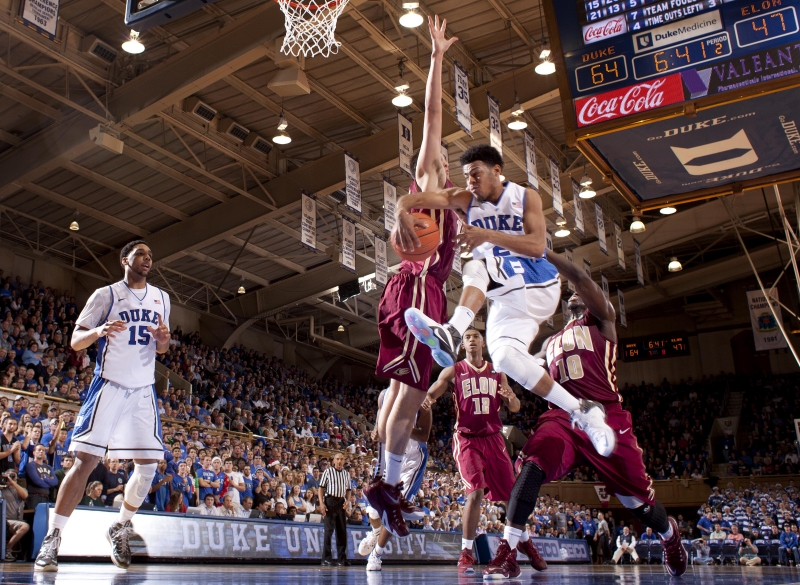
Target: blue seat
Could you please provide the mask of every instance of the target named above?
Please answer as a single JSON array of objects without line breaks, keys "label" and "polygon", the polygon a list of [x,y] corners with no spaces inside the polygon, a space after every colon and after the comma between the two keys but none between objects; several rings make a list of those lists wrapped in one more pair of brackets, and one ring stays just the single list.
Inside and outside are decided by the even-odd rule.
[{"label": "blue seat", "polygon": [[664,551],[662,543],[659,541],[650,541],[649,553],[650,555],[650,564],[663,564],[664,556]]},{"label": "blue seat", "polygon": [[650,551],[649,541],[638,541],[635,547],[635,549],[640,559],[640,563],[649,563],[649,549]]},{"label": "blue seat", "polygon": [[769,546],[770,564],[775,565],[779,564],[780,555],[779,553],[780,545],[780,541],[776,539],[771,539]]},{"label": "blue seat", "polygon": [[761,539],[759,539],[752,542],[757,547],[758,551],[758,556],[762,559],[762,564],[766,565],[770,565],[770,550],[771,542]]},{"label": "blue seat", "polygon": [[689,564],[692,564],[694,556],[694,549],[692,545],[692,541],[689,539],[682,539],[681,542],[687,554],[689,560]]},{"label": "blue seat", "polygon": [[716,561],[719,560],[722,554],[722,545],[723,541],[716,539],[710,539],[707,541],[710,551],[709,556]]},{"label": "blue seat", "polygon": [[721,563],[724,564],[729,560],[732,564],[736,564],[738,556],[738,542],[731,540],[725,540],[722,545],[721,559]]}]

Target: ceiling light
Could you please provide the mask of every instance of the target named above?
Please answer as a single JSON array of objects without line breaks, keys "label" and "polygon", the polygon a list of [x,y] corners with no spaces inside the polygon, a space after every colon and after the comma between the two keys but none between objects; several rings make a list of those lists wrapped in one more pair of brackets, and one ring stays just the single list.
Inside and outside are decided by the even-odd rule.
[{"label": "ceiling light", "polygon": [[338,332],[344,332],[345,330],[345,329],[344,325],[340,324],[337,329]]},{"label": "ceiling light", "polygon": [[514,130],[522,130],[527,128],[527,122],[522,118],[524,110],[517,99],[514,105],[512,112],[512,120],[508,124],[509,129]]},{"label": "ceiling light", "polygon": [[677,272],[682,270],[682,265],[677,257],[673,256],[670,260],[668,266],[668,272]]},{"label": "ceiling light", "polygon": [[581,188],[579,193],[579,197],[583,199],[590,199],[596,196],[596,192],[590,185],[586,185]]},{"label": "ceiling light", "polygon": [[288,127],[288,123],[282,112],[281,113],[278,128],[277,126],[278,134],[272,138],[272,141],[277,144],[282,145],[291,143],[292,140],[290,136],[285,132]]},{"label": "ceiling light", "polygon": [[74,231],[79,231],[80,227],[78,221],[77,222],[78,213],[76,210],[73,215],[73,220],[70,224],[69,226],[69,230]]},{"label": "ceiling light", "polygon": [[676,208],[669,206],[667,206],[660,209],[660,213],[664,215],[671,215],[677,212]]},{"label": "ceiling light", "polygon": [[239,285],[241,286],[238,289],[238,294],[245,294],[246,292],[245,288],[243,285]]},{"label": "ceiling light", "polygon": [[592,181],[591,177],[589,177],[584,168],[584,173],[579,182],[580,186],[587,186],[591,185],[593,181]]},{"label": "ceiling light", "polygon": [[129,40],[122,44],[122,49],[128,53],[133,54],[139,54],[145,51],[145,46],[138,40],[139,34],[137,31],[131,30]]},{"label": "ceiling light", "polygon": [[543,44],[539,57],[544,60],[549,58],[551,54],[551,50],[547,44]]},{"label": "ceiling light", "polygon": [[397,95],[393,97],[392,104],[399,108],[408,106],[412,104],[414,100],[406,94],[410,89],[410,84],[404,80],[404,60],[400,59],[398,63],[399,73],[399,79],[395,89],[397,91]]},{"label": "ceiling light", "polygon": [[551,55],[551,51],[548,44],[545,42],[540,53],[540,63],[535,68],[535,72],[540,75],[549,75],[554,73],[556,69],[555,64],[550,59]]},{"label": "ceiling light", "polygon": [[644,232],[646,229],[645,225],[638,216],[634,216],[631,224],[629,230],[630,232],[635,234]]},{"label": "ceiling light", "polygon": [[415,11],[419,6],[419,2],[404,2],[402,6],[407,12],[399,18],[399,23],[406,28],[415,28],[420,26],[424,22],[423,16]]},{"label": "ceiling light", "polygon": [[568,236],[570,234],[570,230],[564,227],[560,228],[562,229],[557,230],[554,234],[555,237],[560,238]]},{"label": "ceiling light", "polygon": [[501,174],[500,176],[499,174],[499,178],[501,182],[505,182],[506,181],[506,177],[505,176]]}]

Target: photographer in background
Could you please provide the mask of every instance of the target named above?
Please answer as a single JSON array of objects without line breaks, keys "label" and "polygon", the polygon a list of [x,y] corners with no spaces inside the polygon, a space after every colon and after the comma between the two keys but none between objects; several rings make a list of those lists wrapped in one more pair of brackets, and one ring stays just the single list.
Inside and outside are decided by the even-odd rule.
[{"label": "photographer in background", "polygon": [[[13,562],[17,560],[13,550],[29,530],[29,525],[22,520],[25,502],[28,497],[28,491],[17,483],[17,474],[15,470],[11,469],[3,473],[0,479],[0,494],[6,503],[6,518],[7,530],[10,537],[6,545],[6,562]],[[24,554],[19,556],[24,558]]]},{"label": "photographer in background", "polygon": [[739,564],[744,565],[749,567],[761,565],[761,559],[758,555],[758,549],[749,538],[745,538],[740,544],[739,553]]},{"label": "photographer in background", "polygon": [[714,560],[710,555],[710,548],[707,543],[706,537],[702,536],[701,537],[692,541],[692,546],[695,552],[695,556],[693,560],[693,564],[702,564],[711,565],[715,564]]}]

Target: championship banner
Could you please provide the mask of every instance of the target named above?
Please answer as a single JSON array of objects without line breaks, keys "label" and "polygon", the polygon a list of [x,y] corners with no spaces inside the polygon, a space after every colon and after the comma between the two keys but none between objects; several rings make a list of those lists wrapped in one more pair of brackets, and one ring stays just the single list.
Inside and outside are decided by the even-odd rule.
[{"label": "championship banner", "polygon": [[497,101],[487,91],[489,122],[490,145],[496,149],[502,155],[503,146],[502,137],[500,118],[499,102]]},{"label": "championship banner", "polygon": [[[565,249],[565,256],[566,258],[569,262],[574,264],[572,249]],[[573,283],[571,281],[567,280],[568,289],[571,291],[575,291],[575,287]]]},{"label": "championship banner", "polygon": [[770,311],[767,299],[761,291],[746,291],[754,337],[756,351],[762,351],[787,348],[787,342],[779,328],[778,324],[782,318],[780,306],[778,302],[778,291],[776,288],[772,293],[771,302],[775,315]]},{"label": "championship banner", "polygon": [[595,203],[596,224],[597,228],[599,246],[601,250],[604,254],[608,255],[606,239],[605,226],[602,207],[597,203]]},{"label": "championship banner", "polygon": [[617,288],[620,324],[623,328],[627,328],[627,324],[625,304],[624,297],[623,293],[621,289]]},{"label": "championship banner", "polygon": [[397,186],[385,177],[383,180],[384,218],[384,226],[387,233],[392,231],[395,225],[395,220],[397,192]]},{"label": "championship banner", "polygon": [[[452,265],[452,271],[457,273],[460,277],[462,274],[462,267],[461,250],[457,248],[454,255]],[[456,235],[460,234],[463,230],[463,225],[462,221],[458,218],[457,223]]]},{"label": "championship banner", "polygon": [[[324,528],[322,523],[310,523],[141,512],[132,519],[133,530],[130,539],[131,554],[140,558],[219,560],[285,561],[290,560],[321,561],[324,542]],[[105,536],[116,510],[103,508],[77,508],[71,517],[72,520],[64,530],[59,554],[63,557],[108,557],[108,543]],[[390,537],[383,559],[414,562],[439,561],[457,561],[461,546],[461,533],[413,531],[408,539]],[[364,560],[357,552],[359,542],[371,531],[370,527],[347,526],[347,559]],[[43,504],[37,509],[34,534],[34,555],[38,552],[46,532],[44,513],[48,509],[52,520],[53,508]]]},{"label": "championship banner", "polygon": [[566,325],[569,319],[568,314],[569,316],[569,311],[568,304],[566,300],[561,300],[561,306],[563,325]]},{"label": "championship banner", "polygon": [[547,324],[551,330],[554,330],[554,320],[552,314],[546,321]]},{"label": "championship banner", "polygon": [[524,133],[527,181],[530,186],[538,191],[539,189],[539,182],[537,173],[536,162],[535,140],[532,134],[531,134],[526,130]]},{"label": "championship banner", "polygon": [[621,226],[614,220],[614,226],[615,240],[619,267],[623,270],[627,269],[626,268],[625,254],[624,252]]},{"label": "championship banner", "polygon": [[571,181],[573,198],[573,202],[575,222],[575,229],[583,236],[585,236],[585,230],[582,206],[582,203],[579,195],[580,191],[580,185],[573,178]]},{"label": "championship banner", "polygon": [[413,126],[411,120],[406,117],[398,111],[399,156],[399,166],[401,170],[406,172],[413,180],[414,176],[412,168],[413,148],[413,141],[412,134]]},{"label": "championship banner", "polygon": [[301,190],[301,204],[302,208],[301,227],[301,244],[313,250],[316,250],[316,197]]},{"label": "championship banner", "polygon": [[56,39],[58,16],[60,4],[60,0],[22,0],[20,10],[22,21],[29,27],[53,41]]},{"label": "championship banner", "polygon": [[601,275],[601,286],[603,293],[607,300],[610,300],[610,294],[608,281],[606,277],[602,272]]},{"label": "championship banner", "polygon": [[378,284],[384,287],[388,281],[388,271],[387,248],[386,240],[376,235],[374,240],[375,256],[375,279]]},{"label": "championship banner", "polygon": [[470,105],[469,86],[468,73],[466,69],[462,68],[458,62],[454,60],[454,69],[456,117],[456,121],[467,134],[471,135],[472,129],[472,123]]},{"label": "championship banner", "polygon": [[355,237],[355,223],[343,217],[342,220],[343,225],[342,230],[343,234],[342,243],[342,264],[344,268],[355,273],[356,269],[355,258],[356,258]]},{"label": "championship banner", "polygon": [[558,164],[553,158],[549,158],[550,170],[550,174],[552,194],[553,208],[557,215],[563,218],[564,217],[560,181],[560,172]]},{"label": "championship banner", "polygon": [[607,504],[611,498],[611,494],[609,494],[605,485],[601,484],[595,484],[594,487],[598,498],[601,503]]},{"label": "championship banner", "polygon": [[349,209],[360,214],[361,212],[361,193],[360,172],[359,161],[354,157],[345,151],[344,153],[346,174],[345,178],[346,204]]},{"label": "championship banner", "polygon": [[642,261],[639,242],[634,238],[634,254],[635,264],[637,276],[637,282],[643,287],[645,286],[645,282],[644,278]]},{"label": "championship banner", "polygon": [[546,246],[547,250],[553,251],[553,244],[552,235],[549,230],[546,230]]},{"label": "championship banner", "polygon": [[591,264],[588,260],[584,259],[583,262],[584,270],[591,279],[592,275],[591,268]]},{"label": "championship banner", "polygon": [[[580,539],[533,538],[531,541],[541,557],[548,563],[558,564],[591,563],[591,556],[587,541]],[[478,537],[487,539],[491,556],[485,559],[481,553],[480,543],[477,547],[480,563],[485,564],[495,557],[502,535],[498,534],[486,534]],[[528,558],[521,552],[517,560],[523,560]]]}]

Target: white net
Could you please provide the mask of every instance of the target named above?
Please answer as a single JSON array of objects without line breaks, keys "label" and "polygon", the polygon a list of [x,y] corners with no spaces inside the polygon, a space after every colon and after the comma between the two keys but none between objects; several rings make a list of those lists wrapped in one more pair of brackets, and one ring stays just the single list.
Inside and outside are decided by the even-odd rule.
[{"label": "white net", "polygon": [[317,55],[328,57],[332,53],[337,53],[341,43],[335,40],[334,35],[338,18],[347,4],[349,0],[335,0],[326,2],[322,0],[305,0],[305,2],[297,2],[289,0],[277,0],[281,10],[285,16],[285,22],[286,34],[281,49],[284,54],[298,57],[302,52],[305,57],[313,57]]}]

